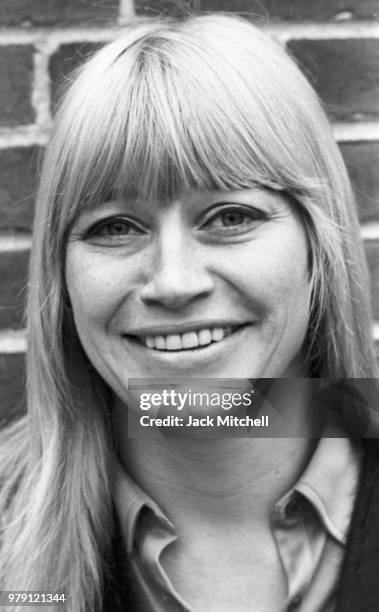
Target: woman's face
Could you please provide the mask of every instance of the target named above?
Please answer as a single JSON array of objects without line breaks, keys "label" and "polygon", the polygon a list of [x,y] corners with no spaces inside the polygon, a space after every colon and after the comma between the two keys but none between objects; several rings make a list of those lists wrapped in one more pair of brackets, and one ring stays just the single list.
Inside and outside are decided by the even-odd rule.
[{"label": "woman's face", "polygon": [[72,229],[67,247],[66,280],[76,326],[82,344],[90,360],[103,378],[121,398],[126,398],[128,378],[245,378],[305,376],[307,367],[298,357],[308,325],[311,291],[308,266],[307,242],[302,224],[285,197],[275,192],[255,188],[236,192],[189,192],[166,204],[143,201],[109,201],[96,208],[84,210]]}]

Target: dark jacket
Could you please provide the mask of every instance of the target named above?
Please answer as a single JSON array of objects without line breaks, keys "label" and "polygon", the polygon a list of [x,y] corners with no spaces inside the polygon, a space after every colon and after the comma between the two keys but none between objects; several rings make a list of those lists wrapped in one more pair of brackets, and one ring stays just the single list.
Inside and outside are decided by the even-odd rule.
[{"label": "dark jacket", "polygon": [[379,439],[367,439],[362,441],[364,454],[360,484],[351,523],[346,552],[339,580],[336,612],[379,612]]}]

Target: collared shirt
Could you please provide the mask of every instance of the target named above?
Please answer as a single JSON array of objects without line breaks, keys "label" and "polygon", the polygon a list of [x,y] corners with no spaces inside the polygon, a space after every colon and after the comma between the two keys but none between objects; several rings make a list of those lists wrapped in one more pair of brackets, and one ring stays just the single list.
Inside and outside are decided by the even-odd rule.
[{"label": "collared shirt", "polygon": [[[333,612],[335,608],[335,589],[345,546],[357,489],[361,459],[361,448],[348,439],[326,437],[321,438],[307,467],[298,481],[273,507],[271,513],[271,527],[278,553],[278,560],[284,569],[287,580],[287,596],[283,604],[283,612]],[[141,602],[141,612],[196,612],[186,603],[175,589],[160,562],[161,553],[177,538],[174,526],[155,502],[135,484],[119,463],[116,468],[115,491],[115,501],[127,552]]]}]

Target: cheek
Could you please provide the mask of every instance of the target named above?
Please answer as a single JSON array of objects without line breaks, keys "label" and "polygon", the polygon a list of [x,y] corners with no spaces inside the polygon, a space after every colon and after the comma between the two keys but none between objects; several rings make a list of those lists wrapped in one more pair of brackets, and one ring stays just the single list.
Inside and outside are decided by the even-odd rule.
[{"label": "cheek", "polygon": [[284,311],[290,311],[294,316],[306,313],[307,317],[309,312],[311,293],[311,288],[310,275],[308,265],[308,252],[306,243],[303,234],[297,235],[295,234],[292,241],[286,240],[277,243],[275,251],[273,247],[273,266],[271,274],[268,271],[267,276],[271,280],[272,296],[275,301],[275,307]]},{"label": "cheek", "polygon": [[308,262],[308,250],[306,240],[302,229],[296,227],[297,230],[272,246],[272,260],[271,272],[267,271],[267,278],[270,282],[268,290],[270,294],[268,299],[276,320],[280,322],[283,334],[287,333],[289,343],[302,343],[305,336],[309,321],[311,294],[311,286]]},{"label": "cheek", "polygon": [[253,305],[258,305],[264,318],[275,318],[296,325],[295,317],[301,317],[302,323],[308,322],[311,294],[310,274],[308,267],[308,250],[305,236],[302,229],[295,224],[288,232],[276,231],[266,239],[246,246],[245,254],[243,253],[238,266],[234,262],[229,263],[238,273],[236,284],[243,288],[245,294]]},{"label": "cheek", "polygon": [[68,251],[66,261],[66,283],[76,324],[82,326],[89,322],[101,322],[110,318],[123,295],[123,290],[129,285],[124,277],[121,267],[114,261],[105,262],[103,257],[92,253],[87,253],[77,245],[73,245]]},{"label": "cheek", "polygon": [[266,272],[268,299],[273,301],[273,305],[278,308],[285,308],[286,304],[297,304],[300,306],[305,304],[309,306],[311,291],[310,277],[307,264],[306,252],[290,249],[284,249],[275,258],[270,267]]}]

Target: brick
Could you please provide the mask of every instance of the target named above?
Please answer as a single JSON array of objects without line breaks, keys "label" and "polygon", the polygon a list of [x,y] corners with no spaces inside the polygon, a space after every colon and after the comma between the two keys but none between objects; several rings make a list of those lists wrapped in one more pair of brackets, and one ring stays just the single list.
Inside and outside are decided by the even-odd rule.
[{"label": "brick", "polygon": [[368,262],[371,280],[372,300],[374,318],[379,321],[379,241],[372,241],[367,242],[365,246],[367,259]]},{"label": "brick", "polygon": [[186,13],[190,10],[240,12],[249,14],[260,19],[276,21],[282,20],[303,21],[301,20],[324,21],[342,18],[367,19],[377,19],[379,15],[378,0],[312,0],[290,0],[286,1],[280,0],[198,0],[175,2],[171,0],[151,0],[147,2],[143,0],[135,0],[137,14],[144,14],[155,15],[163,12],[167,14],[181,14]]},{"label": "brick", "polygon": [[53,107],[55,106],[66,86],[71,73],[91,55],[103,45],[100,43],[75,43],[63,45],[50,57],[49,69],[51,81]]},{"label": "brick", "polygon": [[80,23],[84,23],[87,25],[95,25],[100,22],[116,20],[118,15],[118,0],[3,0],[0,4],[0,25],[7,25],[29,26],[36,25],[68,25]]},{"label": "brick", "polygon": [[379,115],[379,39],[350,39],[348,40],[302,40],[290,41],[288,45],[291,54],[296,58],[323,101],[329,114],[333,118],[341,120],[348,120],[372,118],[377,119]]},{"label": "brick", "polygon": [[12,354],[8,355],[0,354],[0,425],[4,420],[6,421],[10,418],[24,412],[25,407],[24,394],[25,377],[24,354]]},{"label": "brick", "polygon": [[348,169],[356,196],[359,214],[361,222],[379,221],[379,142],[362,143],[344,143],[339,146]]},{"label": "brick", "polygon": [[0,293],[0,328],[19,328],[23,326],[23,314],[26,297],[27,279],[27,267],[29,255],[28,251],[20,252],[6,252],[0,253],[0,276],[1,280]]},{"label": "brick", "polygon": [[0,231],[5,230],[27,231],[31,229],[33,219],[34,207],[34,201],[37,185],[37,167],[41,154],[41,150],[37,147],[26,147],[24,148],[17,148],[0,150]]},{"label": "brick", "polygon": [[27,124],[34,122],[34,111],[31,105],[31,93],[33,73],[33,47],[28,45],[8,45],[0,48],[0,126],[14,126],[20,124]]}]

